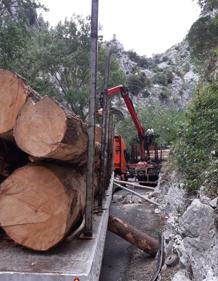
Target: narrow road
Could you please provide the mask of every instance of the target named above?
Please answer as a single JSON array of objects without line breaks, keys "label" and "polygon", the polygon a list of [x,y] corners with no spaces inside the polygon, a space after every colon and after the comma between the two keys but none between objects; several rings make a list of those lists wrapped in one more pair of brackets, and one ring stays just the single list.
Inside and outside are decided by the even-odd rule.
[{"label": "narrow road", "polygon": [[[155,260],[139,249],[112,233],[108,232],[107,235],[104,256],[100,281],[146,281],[150,279],[155,269]],[[160,224],[160,220],[159,215],[155,214],[155,206],[141,200],[140,198],[130,195],[125,191],[120,191],[114,194],[113,202],[111,205],[110,213],[115,216],[127,221],[130,224],[154,237],[158,237],[158,235]],[[143,194],[144,190],[139,192]]]}]

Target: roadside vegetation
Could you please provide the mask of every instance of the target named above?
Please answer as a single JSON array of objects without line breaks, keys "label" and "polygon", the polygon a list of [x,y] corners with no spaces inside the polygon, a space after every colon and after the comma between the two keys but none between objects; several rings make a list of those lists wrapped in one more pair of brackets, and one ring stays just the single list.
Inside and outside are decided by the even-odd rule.
[{"label": "roadside vegetation", "polygon": [[209,192],[218,193],[218,19],[217,10],[218,6],[217,1],[199,1],[202,7],[203,11],[212,12],[205,17],[203,16],[193,24],[188,35],[189,44],[191,49],[192,58],[201,73],[201,80],[193,99],[187,111],[185,121],[183,124],[183,129],[178,132],[178,139],[176,143],[174,152],[180,168],[186,176],[188,188],[192,191],[198,190],[201,186],[205,186]]}]

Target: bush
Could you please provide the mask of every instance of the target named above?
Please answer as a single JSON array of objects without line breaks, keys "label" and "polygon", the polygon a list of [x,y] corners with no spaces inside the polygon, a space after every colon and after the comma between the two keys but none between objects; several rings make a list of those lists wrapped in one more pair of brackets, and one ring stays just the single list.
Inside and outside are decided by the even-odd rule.
[{"label": "bush", "polygon": [[127,81],[127,86],[129,90],[133,95],[137,96],[145,87],[149,87],[150,85],[150,81],[143,72],[136,75],[132,75],[128,76]]},{"label": "bush", "polygon": [[153,78],[153,83],[160,84],[164,86],[168,86],[167,85],[172,83],[173,79],[173,77],[174,77],[172,72],[168,70],[165,70],[157,72]]},{"label": "bush", "polygon": [[142,92],[142,96],[145,98],[149,97],[151,93],[147,90],[145,90]]},{"label": "bush", "polygon": [[135,64],[136,62],[138,66],[144,68],[148,68],[150,64],[150,60],[147,58],[143,56],[139,56],[136,52],[132,51],[129,51],[125,53],[128,55],[129,59],[135,62]]},{"label": "bush", "polygon": [[165,101],[167,101],[170,95],[171,95],[169,91],[167,89],[163,89],[160,93],[160,100]]},{"label": "bush", "polygon": [[[186,121],[183,125],[183,130],[180,130],[180,138],[175,147],[175,153],[180,167],[185,174],[192,188],[198,188],[206,181],[209,183],[215,180],[215,184],[218,185],[218,154],[218,89],[213,82],[212,84],[206,86],[202,86],[198,91],[188,111]],[[216,179],[213,177],[210,175],[216,175]]]}]

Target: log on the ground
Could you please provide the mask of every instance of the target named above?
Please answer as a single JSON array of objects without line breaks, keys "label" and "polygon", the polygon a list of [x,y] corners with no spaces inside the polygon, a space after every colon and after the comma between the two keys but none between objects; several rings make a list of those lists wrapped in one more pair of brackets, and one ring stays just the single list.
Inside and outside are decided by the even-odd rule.
[{"label": "log on the ground", "polygon": [[159,241],[153,238],[139,230],[138,230],[132,226],[118,218],[113,216],[109,216],[108,228],[112,233],[116,234],[122,238],[126,240],[137,247],[138,248],[153,256],[156,254],[160,247]]},{"label": "log on the ground", "polygon": [[30,99],[26,102],[21,111],[14,128],[14,135],[17,145],[24,151],[30,155],[37,158],[48,158],[66,161],[70,161],[74,163],[84,162],[86,156],[88,141],[87,129],[84,123],[74,114],[65,110],[58,104],[49,97],[45,97],[35,103]]},{"label": "log on the ground", "polygon": [[18,169],[3,182],[0,187],[0,224],[7,234],[12,239],[17,243],[33,250],[44,251],[49,249],[61,241],[69,231],[72,225],[75,225],[82,216],[84,212],[85,204],[85,176],[77,172],[70,167],[63,167],[52,165],[29,165]]},{"label": "log on the ground", "polygon": [[11,138],[10,133],[14,126],[17,117],[22,107],[25,103],[28,96],[37,96],[33,90],[29,87],[25,83],[24,79],[17,74],[6,70],[0,69],[0,133],[1,137]]}]

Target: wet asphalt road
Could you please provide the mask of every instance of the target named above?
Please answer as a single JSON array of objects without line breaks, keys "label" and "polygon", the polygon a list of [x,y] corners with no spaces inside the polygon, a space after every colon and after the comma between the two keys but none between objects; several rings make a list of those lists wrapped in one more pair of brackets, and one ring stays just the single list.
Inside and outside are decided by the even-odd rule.
[{"label": "wet asphalt road", "polygon": [[[142,251],[138,249],[113,233],[108,232],[107,235],[100,281],[149,281],[155,269],[155,260]],[[113,202],[111,205],[110,213],[126,221],[130,224],[154,237],[158,237],[159,228],[160,226],[160,220],[159,215],[155,214],[155,206],[143,201],[135,196],[129,195],[124,191],[119,191],[114,196]]]}]

